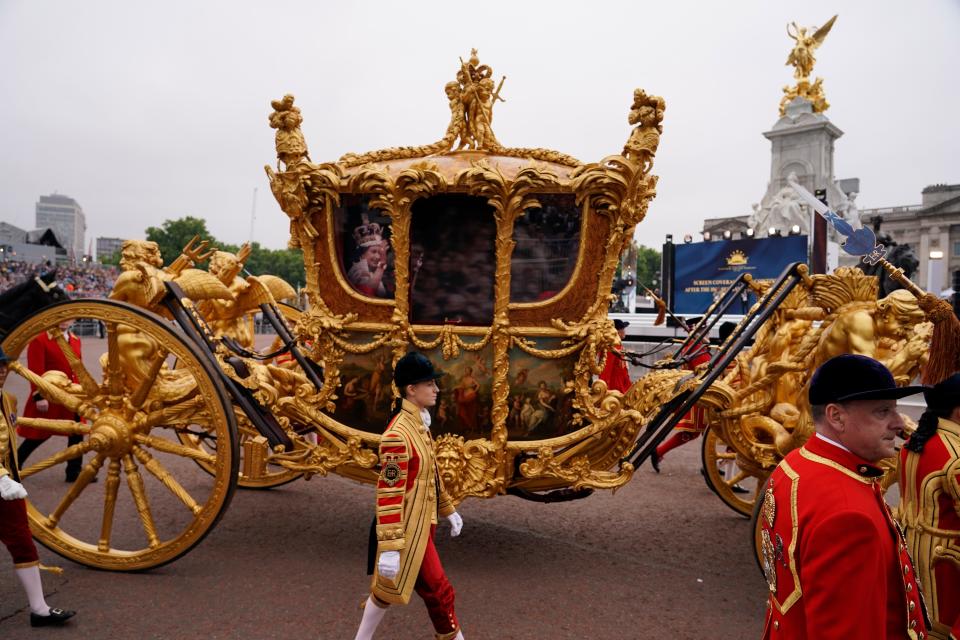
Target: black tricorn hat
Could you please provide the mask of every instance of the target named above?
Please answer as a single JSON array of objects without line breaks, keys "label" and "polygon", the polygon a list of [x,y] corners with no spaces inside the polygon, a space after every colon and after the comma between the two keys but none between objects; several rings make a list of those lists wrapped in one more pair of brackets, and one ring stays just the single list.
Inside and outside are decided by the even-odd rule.
[{"label": "black tricorn hat", "polygon": [[827,361],[818,368],[811,379],[808,396],[810,404],[814,406],[856,400],[898,399],[922,392],[928,387],[919,386],[897,387],[893,376],[883,364],[866,356],[854,354],[842,354]]},{"label": "black tricorn hat", "polygon": [[924,390],[924,398],[929,409],[936,411],[949,411],[960,406],[960,373],[956,373],[950,377],[930,388]]},{"label": "black tricorn hat", "polygon": [[431,361],[421,353],[414,351],[406,354],[399,360],[394,370],[394,381],[398,389],[402,390],[408,385],[437,379],[443,376],[443,372],[435,370]]},{"label": "black tricorn hat", "polygon": [[5,365],[9,363],[10,359],[1,346],[0,348],[0,365]]},{"label": "black tricorn hat", "polygon": [[620,319],[614,319],[614,323],[615,329],[619,330],[624,329],[630,325],[629,321],[625,321]]}]

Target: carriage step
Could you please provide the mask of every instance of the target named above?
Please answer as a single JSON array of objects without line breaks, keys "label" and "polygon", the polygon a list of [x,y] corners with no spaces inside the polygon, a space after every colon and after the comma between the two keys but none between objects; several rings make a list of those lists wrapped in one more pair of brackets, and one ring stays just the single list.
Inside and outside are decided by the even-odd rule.
[{"label": "carriage step", "polygon": [[254,437],[246,439],[243,443],[243,468],[242,473],[244,478],[248,480],[253,480],[262,478],[266,476],[266,463],[269,451],[268,439],[263,436],[259,435]]}]

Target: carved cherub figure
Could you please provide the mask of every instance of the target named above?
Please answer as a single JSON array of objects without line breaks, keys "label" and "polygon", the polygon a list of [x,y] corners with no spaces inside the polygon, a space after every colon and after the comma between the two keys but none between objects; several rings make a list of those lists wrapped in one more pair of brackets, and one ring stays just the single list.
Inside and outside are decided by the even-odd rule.
[{"label": "carved cherub figure", "polygon": [[294,106],[294,97],[288,93],[280,100],[275,100],[270,103],[274,111],[269,117],[269,123],[271,128],[277,129],[275,144],[278,158],[288,168],[304,159],[309,160],[306,142],[300,128],[303,119],[299,108]]}]

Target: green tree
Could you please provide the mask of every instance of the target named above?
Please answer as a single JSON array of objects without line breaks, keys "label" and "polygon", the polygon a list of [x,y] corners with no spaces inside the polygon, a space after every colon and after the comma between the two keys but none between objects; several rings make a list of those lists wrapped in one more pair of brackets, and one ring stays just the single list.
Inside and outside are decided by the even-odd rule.
[{"label": "green tree", "polygon": [[[637,247],[637,266],[636,270],[637,282],[652,290],[660,288],[661,251],[641,245]],[[638,285],[638,295],[642,295],[643,290]]]},{"label": "green tree", "polygon": [[98,256],[98,260],[101,264],[106,265],[119,266],[122,255],[121,251],[117,250],[112,254],[108,256]]},{"label": "green tree", "polygon": [[[241,246],[218,242],[210,233],[204,220],[190,216],[177,219],[167,220],[159,227],[149,227],[146,231],[147,239],[158,243],[165,264],[169,264],[179,256],[182,250],[195,235],[199,235],[201,240],[207,240],[210,246],[226,252],[237,253]],[[306,282],[302,251],[285,249],[277,250],[267,249],[254,241],[251,245],[251,253],[246,262],[245,269],[252,275],[270,274],[282,278],[295,287],[302,287]],[[116,265],[119,261],[119,254],[113,256],[117,262],[109,262]]]},{"label": "green tree", "polygon": [[190,216],[186,216],[175,220],[166,220],[161,227],[148,227],[146,231],[146,239],[158,243],[165,264],[169,264],[179,256],[182,250],[195,235],[199,235],[202,240],[207,239],[212,246],[217,246],[206,226],[206,222],[202,219]]}]

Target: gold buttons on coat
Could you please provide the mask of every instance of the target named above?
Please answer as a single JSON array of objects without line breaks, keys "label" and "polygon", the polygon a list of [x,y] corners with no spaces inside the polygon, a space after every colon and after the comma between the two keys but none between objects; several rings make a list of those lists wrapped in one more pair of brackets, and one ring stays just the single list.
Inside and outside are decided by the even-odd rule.
[{"label": "gold buttons on coat", "polygon": [[909,611],[913,612],[917,604],[913,601],[910,601],[909,604]]},{"label": "gold buttons on coat", "polygon": [[775,630],[779,630],[779,621],[774,621],[774,625],[773,625]]},{"label": "gold buttons on coat", "polygon": [[913,585],[909,583],[906,586],[906,590],[908,593],[913,591]]},{"label": "gold buttons on coat", "polygon": [[904,565],[903,569],[904,575],[908,575],[910,570],[908,565]]},{"label": "gold buttons on coat", "polygon": [[912,629],[916,627],[917,625],[917,621],[915,620],[911,620],[909,627]]}]

